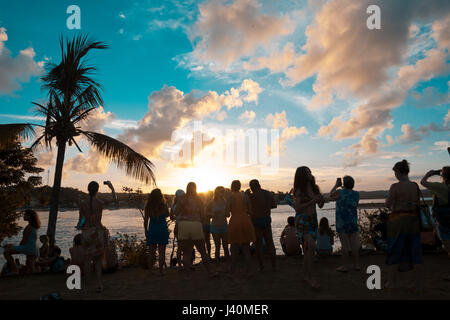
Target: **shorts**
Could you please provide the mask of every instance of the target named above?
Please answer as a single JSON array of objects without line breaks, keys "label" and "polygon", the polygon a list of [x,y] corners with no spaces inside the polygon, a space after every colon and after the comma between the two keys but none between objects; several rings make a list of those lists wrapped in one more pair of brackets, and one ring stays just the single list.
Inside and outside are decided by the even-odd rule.
[{"label": "shorts", "polygon": [[178,227],[178,240],[202,240],[204,239],[204,235],[202,225],[202,223],[198,221],[189,221],[183,220],[179,222]]},{"label": "shorts", "polygon": [[227,225],[221,226],[217,226],[211,225],[210,232],[213,234],[226,234],[228,231],[228,227]]},{"label": "shorts", "polygon": [[204,234],[205,233],[209,233],[211,232],[210,230],[210,226],[211,228],[210,224],[203,224],[202,226]]}]

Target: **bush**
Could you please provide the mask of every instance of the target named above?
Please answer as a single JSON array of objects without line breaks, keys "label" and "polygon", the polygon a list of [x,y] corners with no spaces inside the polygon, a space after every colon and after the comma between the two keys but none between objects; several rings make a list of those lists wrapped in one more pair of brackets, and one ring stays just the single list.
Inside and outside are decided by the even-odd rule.
[{"label": "bush", "polygon": [[359,209],[358,219],[358,223],[360,231],[360,238],[361,244],[373,244],[373,235],[372,230],[375,225],[379,222],[379,217],[382,212],[388,213],[388,209],[384,208],[379,208],[377,209],[368,211],[365,209]]},{"label": "bush", "polygon": [[117,238],[113,240],[117,248],[119,255],[119,260],[123,266],[142,266],[147,268],[147,247],[145,239],[141,240],[137,239],[136,235],[131,235],[118,233]]}]

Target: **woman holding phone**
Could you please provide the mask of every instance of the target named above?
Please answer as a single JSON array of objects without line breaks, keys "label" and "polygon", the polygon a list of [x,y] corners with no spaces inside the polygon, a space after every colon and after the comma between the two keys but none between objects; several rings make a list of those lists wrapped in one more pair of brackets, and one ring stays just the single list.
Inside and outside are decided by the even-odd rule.
[{"label": "woman holding phone", "polygon": [[341,272],[348,272],[348,254],[351,250],[354,261],[353,269],[357,271],[360,271],[359,260],[359,249],[360,245],[359,236],[357,209],[359,201],[359,193],[353,190],[355,182],[353,178],[349,176],[344,176],[342,184],[342,178],[338,178],[335,185],[330,192],[330,199],[336,201],[336,228],[342,247],[342,265],[335,270]]}]

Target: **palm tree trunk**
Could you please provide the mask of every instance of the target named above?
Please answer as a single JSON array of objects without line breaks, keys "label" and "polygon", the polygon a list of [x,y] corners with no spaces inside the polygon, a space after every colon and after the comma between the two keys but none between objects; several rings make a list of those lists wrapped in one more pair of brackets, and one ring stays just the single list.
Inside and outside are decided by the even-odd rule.
[{"label": "palm tree trunk", "polygon": [[58,143],[58,150],[55,171],[53,188],[52,189],[50,204],[50,209],[48,221],[47,235],[49,236],[50,240],[50,247],[53,247],[55,243],[55,238],[57,217],[59,205],[59,195],[61,186],[62,174],[63,167],[65,154],[66,143],[65,141],[62,143]]}]

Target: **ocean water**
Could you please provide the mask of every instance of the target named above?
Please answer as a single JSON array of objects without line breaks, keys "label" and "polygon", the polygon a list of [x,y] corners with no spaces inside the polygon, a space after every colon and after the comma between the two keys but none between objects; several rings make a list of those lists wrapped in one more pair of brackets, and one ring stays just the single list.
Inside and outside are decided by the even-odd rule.
[{"label": "ocean water", "polygon": [[[136,235],[138,239],[145,239],[144,235],[143,218],[138,209],[129,209],[104,210],[103,214],[102,223],[109,229],[110,233],[113,237],[119,233],[132,235]],[[62,256],[66,257],[70,257],[69,249],[72,245],[73,238],[79,232],[75,228],[78,221],[78,210],[59,211],[56,232],[56,244],[62,249]],[[279,239],[282,231],[286,225],[288,216],[295,216],[295,210],[287,205],[280,205],[271,211],[273,236],[277,254],[282,254],[282,251]],[[327,217],[332,228],[335,222],[335,203],[326,203],[322,209],[317,209],[318,218]],[[48,221],[48,211],[38,211],[42,224],[42,228],[38,230],[40,235],[45,234]],[[11,243],[17,246],[22,238],[21,232],[18,236],[3,240],[2,244]],[[166,250],[166,256],[168,261],[172,249],[173,233],[170,233],[169,243]],[[361,200],[360,203],[379,203],[385,200]],[[3,254],[3,249],[0,247],[0,267],[5,261]],[[211,236],[211,252],[214,253],[214,242]],[[334,244],[334,251],[340,247],[339,241]],[[19,255],[20,262],[24,263],[25,259],[23,255]],[[27,223],[22,220],[19,224],[24,227]],[[196,259],[199,260],[199,254],[196,252]],[[172,231],[174,223],[168,228]]]}]

